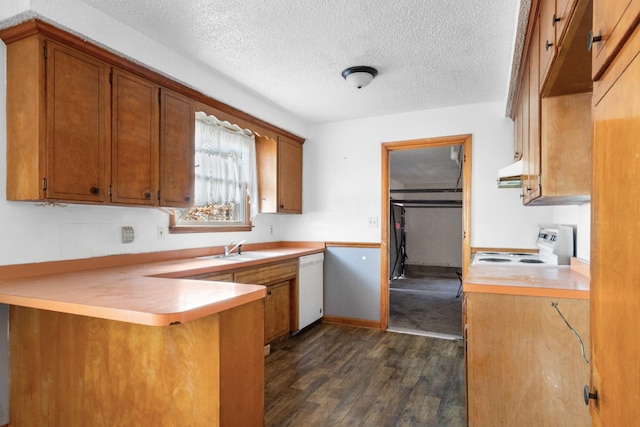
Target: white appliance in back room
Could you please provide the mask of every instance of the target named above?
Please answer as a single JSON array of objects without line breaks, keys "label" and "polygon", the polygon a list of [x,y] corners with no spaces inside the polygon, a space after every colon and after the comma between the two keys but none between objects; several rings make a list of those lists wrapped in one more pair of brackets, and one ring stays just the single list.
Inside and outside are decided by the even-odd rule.
[{"label": "white appliance in back room", "polygon": [[323,283],[324,273],[323,275],[324,256],[323,252],[299,257],[298,292],[298,332],[319,319],[323,316]]}]

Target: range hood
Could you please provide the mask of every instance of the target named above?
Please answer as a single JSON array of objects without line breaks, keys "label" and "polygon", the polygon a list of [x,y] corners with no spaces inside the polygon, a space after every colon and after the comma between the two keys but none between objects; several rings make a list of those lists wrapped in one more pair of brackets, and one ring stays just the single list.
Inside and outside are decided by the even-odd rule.
[{"label": "range hood", "polygon": [[498,188],[522,188],[523,174],[523,163],[522,159],[499,170],[499,177],[497,181],[498,185]]}]

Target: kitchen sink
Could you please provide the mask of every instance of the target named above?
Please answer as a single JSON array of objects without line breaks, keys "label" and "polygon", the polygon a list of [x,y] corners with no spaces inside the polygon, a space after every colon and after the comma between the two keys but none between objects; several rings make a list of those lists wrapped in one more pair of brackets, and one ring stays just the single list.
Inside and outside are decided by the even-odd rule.
[{"label": "kitchen sink", "polygon": [[262,251],[250,251],[246,252],[242,252],[241,254],[235,253],[226,256],[222,254],[209,256],[198,257],[198,259],[205,260],[211,260],[213,259],[222,261],[239,262],[243,262],[262,259],[279,256],[284,254],[282,252]]}]

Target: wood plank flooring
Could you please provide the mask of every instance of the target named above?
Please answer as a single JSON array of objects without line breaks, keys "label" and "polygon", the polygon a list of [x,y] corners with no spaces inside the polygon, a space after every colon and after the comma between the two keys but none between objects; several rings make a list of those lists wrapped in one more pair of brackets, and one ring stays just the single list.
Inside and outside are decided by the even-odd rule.
[{"label": "wood plank flooring", "polygon": [[338,325],[321,324],[301,334],[274,345],[265,360],[265,427],[300,426],[308,427],[319,426],[462,426],[466,424],[463,340],[447,340]]}]

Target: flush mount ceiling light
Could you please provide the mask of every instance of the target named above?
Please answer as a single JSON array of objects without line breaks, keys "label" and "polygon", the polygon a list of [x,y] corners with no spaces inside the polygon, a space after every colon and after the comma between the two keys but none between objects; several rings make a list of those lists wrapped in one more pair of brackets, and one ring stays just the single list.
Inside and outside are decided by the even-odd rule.
[{"label": "flush mount ceiling light", "polygon": [[355,67],[350,67],[342,71],[342,75],[349,84],[359,89],[360,89],[368,85],[376,76],[378,72],[375,68],[367,66],[353,66]]}]

